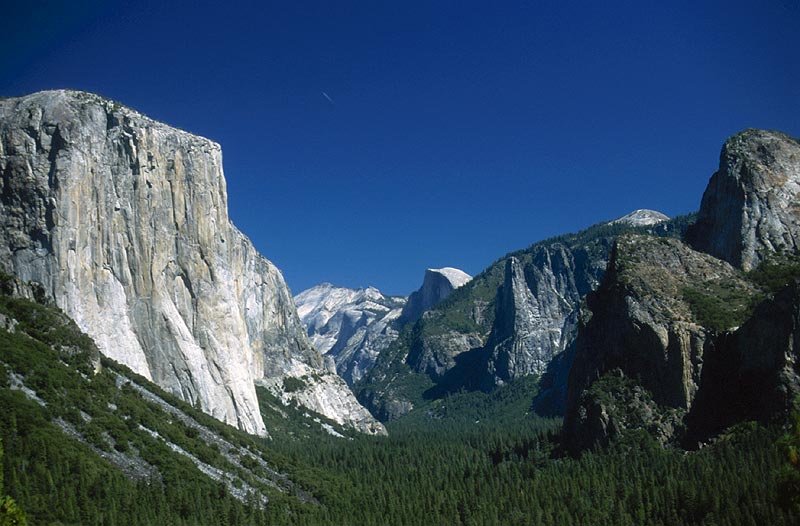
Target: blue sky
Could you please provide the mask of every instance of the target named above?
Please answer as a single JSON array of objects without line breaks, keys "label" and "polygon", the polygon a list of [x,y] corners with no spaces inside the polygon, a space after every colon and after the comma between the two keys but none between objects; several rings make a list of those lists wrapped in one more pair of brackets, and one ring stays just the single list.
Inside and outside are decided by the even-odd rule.
[{"label": "blue sky", "polygon": [[622,215],[636,208],[653,208],[672,216],[696,210],[725,138],[746,127],[774,128],[800,137],[800,70],[797,51],[800,3],[796,0],[753,2],[574,2],[562,0],[550,2],[112,2],[20,2],[4,9],[0,36],[0,96],[12,96],[52,88],[82,89],[111,97],[156,119],[221,142],[232,221],[280,268],[295,293],[322,281],[353,287],[373,285],[388,293],[406,294],[419,286],[425,267],[456,266],[474,275],[500,256],[541,239]]}]

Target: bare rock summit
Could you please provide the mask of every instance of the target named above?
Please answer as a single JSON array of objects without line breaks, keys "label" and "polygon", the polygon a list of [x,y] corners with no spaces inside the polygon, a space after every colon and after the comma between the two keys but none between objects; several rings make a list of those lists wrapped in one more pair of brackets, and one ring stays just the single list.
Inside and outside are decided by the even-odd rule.
[{"label": "bare rock summit", "polygon": [[713,175],[703,196],[697,222],[689,232],[689,240],[695,248],[720,258],[744,270],[751,270],[773,253],[792,252],[800,248],[800,141],[780,132],[749,129],[728,138],[722,149],[718,171]]}]

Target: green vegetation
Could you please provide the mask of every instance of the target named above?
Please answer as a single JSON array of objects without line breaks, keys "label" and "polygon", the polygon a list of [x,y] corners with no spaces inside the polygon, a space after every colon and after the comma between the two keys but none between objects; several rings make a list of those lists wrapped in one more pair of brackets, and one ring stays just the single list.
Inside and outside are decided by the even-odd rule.
[{"label": "green vegetation", "polygon": [[288,393],[300,391],[306,388],[306,385],[304,381],[298,378],[291,377],[284,378],[282,386],[284,391]]},{"label": "green vegetation", "polygon": [[405,355],[410,345],[409,340],[413,337],[411,332],[403,331],[395,342],[381,352],[375,365],[355,388],[354,392],[362,403],[372,407],[372,411],[382,420],[390,420],[390,411],[383,402],[394,400],[405,400],[415,407],[419,407],[427,402],[424,397],[425,392],[435,386],[434,382],[425,374],[417,372],[405,363]]},{"label": "green vegetation", "polygon": [[733,283],[722,281],[709,281],[692,286],[688,286],[683,289],[683,296],[689,305],[693,315],[701,325],[719,332],[728,330],[739,326],[751,316],[756,305],[766,297],[762,294],[754,292],[752,289],[739,286]]},{"label": "green vegetation", "polygon": [[689,304],[693,314],[701,325],[719,331],[729,330],[740,325],[751,316],[756,306],[770,295],[775,294],[792,281],[800,277],[800,253],[776,255],[765,261],[752,271],[742,274],[742,278],[754,286],[755,290],[736,285],[728,282],[712,280],[684,288],[682,292],[685,299]]},{"label": "green vegetation", "polygon": [[790,281],[800,277],[800,253],[793,253],[776,256],[762,263],[748,274],[749,279],[760,286],[765,290],[771,293],[775,293],[787,285]]},{"label": "green vegetation", "polygon": [[[589,389],[587,394],[596,401],[606,406],[610,406],[618,401],[631,397],[631,393],[639,386],[638,382],[625,376],[619,369],[616,369],[604,374],[593,383]],[[646,390],[643,394],[646,403],[652,402],[652,397]]]},{"label": "green vegetation", "polygon": [[344,440],[321,434],[298,441],[276,436],[272,446],[301,467],[303,476],[316,483],[313,490],[321,505],[296,510],[303,524],[489,525],[493,524],[706,525],[796,524],[797,515],[780,506],[776,498],[778,484],[774,473],[783,465],[785,456],[776,439],[780,431],[748,424],[697,453],[662,448],[644,432],[629,432],[605,450],[586,453],[578,459],[560,457],[557,453],[558,420],[539,418],[527,412],[536,384],[535,378],[505,386],[492,393],[464,392],[448,396],[389,424],[389,438],[357,436]]},{"label": "green vegetation", "polygon": [[[27,517],[24,511],[20,509],[12,498],[3,494],[3,470],[0,469],[0,526],[27,526]],[[0,468],[2,467],[3,450],[2,445],[2,440],[0,440]]]},{"label": "green vegetation", "polygon": [[786,463],[779,471],[778,482],[779,501],[785,509],[789,510],[796,516],[800,517],[800,400],[795,400],[795,408],[791,415],[789,429],[780,439],[779,444],[785,453]]}]

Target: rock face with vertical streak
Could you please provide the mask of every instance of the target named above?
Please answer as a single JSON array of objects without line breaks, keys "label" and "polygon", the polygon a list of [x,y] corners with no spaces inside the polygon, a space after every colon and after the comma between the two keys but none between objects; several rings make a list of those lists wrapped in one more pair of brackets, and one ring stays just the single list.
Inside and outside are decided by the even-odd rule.
[{"label": "rock face with vertical streak", "polygon": [[[293,300],[278,269],[258,253],[248,239],[232,225],[227,214],[227,197],[219,144],[158,123],[116,103],[88,93],[60,90],[0,101],[0,261],[4,269],[22,279],[40,283],[54,302],[94,339],[102,352],[217,418],[252,433],[266,434],[253,384],[283,377],[299,370],[314,371],[327,378],[320,355],[310,346],[297,316]],[[347,421],[365,421],[366,412],[350,418],[358,403],[338,411],[334,404],[317,404],[330,417]],[[327,381],[342,399],[353,398],[344,383],[333,377]]]},{"label": "rock face with vertical streak", "polygon": [[800,393],[800,282],[795,278],[784,288],[756,308],[752,317],[735,332],[721,334],[706,351],[700,388],[687,418],[688,435],[685,441],[688,446],[692,447],[738,422],[755,420],[765,422],[788,414],[796,398]]},{"label": "rock face with vertical streak", "polygon": [[531,374],[542,374],[553,357],[565,349],[566,341],[565,335],[571,334],[575,318],[570,316],[580,298],[575,282],[574,265],[571,269],[570,255],[564,247],[552,247],[547,250],[538,250],[534,257],[538,261],[528,267],[529,281],[526,279],[525,270],[518,259],[512,256],[506,260],[505,278],[497,296],[495,321],[488,345],[491,352],[488,370],[490,376],[497,384]]},{"label": "rock face with vertical streak", "polygon": [[718,170],[711,178],[703,196],[697,222],[689,233],[689,241],[696,249],[711,254],[745,270],[751,270],[772,253],[790,253],[800,248],[800,141],[779,132],[754,129],[748,129],[729,138],[723,146]]}]

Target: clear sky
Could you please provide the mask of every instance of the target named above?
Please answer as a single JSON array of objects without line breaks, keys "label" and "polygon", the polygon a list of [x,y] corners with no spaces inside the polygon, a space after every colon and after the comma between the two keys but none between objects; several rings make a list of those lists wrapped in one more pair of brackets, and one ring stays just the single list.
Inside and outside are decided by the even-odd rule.
[{"label": "clear sky", "polygon": [[800,137],[800,0],[701,2],[446,1],[280,2],[77,2],[11,2],[0,21],[0,96],[13,96],[53,88],[83,89],[113,98],[154,118],[222,143],[232,221],[281,269],[294,293],[324,281],[351,287],[373,285],[390,294],[406,294],[419,286],[426,267],[456,266],[474,275],[501,256],[541,239],[621,216],[636,208],[653,208],[672,216],[696,210],[725,138],[746,127],[774,128]]}]

